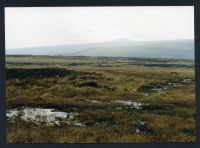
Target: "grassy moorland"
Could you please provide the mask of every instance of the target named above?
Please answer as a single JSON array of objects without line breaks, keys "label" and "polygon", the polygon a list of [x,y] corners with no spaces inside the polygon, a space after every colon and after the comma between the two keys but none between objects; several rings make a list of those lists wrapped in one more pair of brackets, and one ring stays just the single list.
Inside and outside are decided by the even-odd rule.
[{"label": "grassy moorland", "polygon": [[[42,120],[32,121],[23,120],[21,117],[23,113],[7,120],[7,143],[100,143],[155,142],[195,142],[195,101],[194,68],[193,61],[186,60],[154,59],[130,58],[88,57],[69,57],[33,56],[7,56],[6,59],[6,89],[7,111],[22,108],[20,107],[41,108],[45,109],[52,108],[56,111],[67,113],[77,112],[76,116],[68,122],[67,119],[58,119],[59,124],[50,125]],[[82,124],[75,124],[77,122]]]}]

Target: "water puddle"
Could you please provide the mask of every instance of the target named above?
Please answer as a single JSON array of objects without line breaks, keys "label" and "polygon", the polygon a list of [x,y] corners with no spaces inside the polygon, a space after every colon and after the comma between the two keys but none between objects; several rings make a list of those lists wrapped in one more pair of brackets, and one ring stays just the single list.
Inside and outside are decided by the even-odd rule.
[{"label": "water puddle", "polygon": [[144,97],[145,96],[149,96],[149,94],[147,93],[142,93]]},{"label": "water puddle", "polygon": [[101,103],[101,101],[97,100],[88,99],[84,99],[84,101],[94,103]]},{"label": "water puddle", "polygon": [[166,90],[170,88],[179,87],[183,85],[180,83],[167,83],[166,85],[160,86],[156,86],[151,89],[153,91],[162,92],[160,91]]},{"label": "water puddle", "polygon": [[183,81],[181,82],[186,83],[192,83],[192,79],[183,79]]},{"label": "water puddle", "polygon": [[6,117],[7,115],[8,120],[13,121],[16,117],[20,117],[23,120],[27,122],[32,122],[36,123],[43,122],[49,125],[61,125],[61,124],[79,126],[85,126],[84,124],[77,121],[77,116],[80,114],[76,112],[68,112],[70,113],[65,112],[55,111],[55,109],[34,108],[28,107],[22,107],[20,108],[11,109],[7,110]]},{"label": "water puddle", "polygon": [[139,110],[141,110],[143,106],[147,105],[149,104],[138,102],[137,102],[129,100],[113,100],[114,103],[117,103],[122,104],[126,106],[127,106],[127,108]]},{"label": "water puddle", "polygon": [[145,85],[141,87],[141,91],[145,92],[143,94],[144,96],[148,96],[147,92],[148,93],[155,92],[160,92],[164,90],[166,90],[170,88],[180,87],[184,85],[185,84],[191,84],[193,80],[188,78],[187,78],[180,80],[176,80],[169,82],[156,83],[152,83],[147,85]]}]

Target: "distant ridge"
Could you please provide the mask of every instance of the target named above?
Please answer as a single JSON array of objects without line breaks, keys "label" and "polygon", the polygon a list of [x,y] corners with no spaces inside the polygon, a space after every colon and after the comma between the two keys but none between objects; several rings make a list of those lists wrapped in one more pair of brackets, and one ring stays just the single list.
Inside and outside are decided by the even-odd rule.
[{"label": "distant ridge", "polygon": [[174,40],[149,41],[134,41],[126,39],[118,39],[110,41],[93,43],[79,44],[73,44],[53,46],[37,47],[24,48],[6,49],[6,55],[49,55],[54,56],[52,55],[74,56],[100,56],[123,57],[132,57],[155,58],[160,58],[183,59],[194,59],[194,39]]}]

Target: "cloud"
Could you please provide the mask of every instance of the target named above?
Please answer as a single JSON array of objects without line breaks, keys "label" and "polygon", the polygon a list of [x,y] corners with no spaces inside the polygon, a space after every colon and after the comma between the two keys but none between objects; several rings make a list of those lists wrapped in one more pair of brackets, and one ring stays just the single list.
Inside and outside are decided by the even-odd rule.
[{"label": "cloud", "polygon": [[6,48],[17,48],[38,46],[55,45],[77,43],[81,43],[98,42],[112,40],[120,38],[124,38],[141,41],[148,40],[162,40],[185,39],[194,38],[194,6],[158,6],[156,7],[49,7],[41,8],[43,7],[5,8],[5,22],[6,44]]}]

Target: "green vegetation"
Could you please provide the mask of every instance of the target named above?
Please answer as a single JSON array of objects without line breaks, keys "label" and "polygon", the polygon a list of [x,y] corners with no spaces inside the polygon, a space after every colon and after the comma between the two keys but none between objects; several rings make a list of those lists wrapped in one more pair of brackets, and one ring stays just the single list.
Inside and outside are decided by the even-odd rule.
[{"label": "green vegetation", "polygon": [[7,143],[107,143],[162,142],[195,142],[195,112],[194,65],[193,61],[185,60],[159,59],[123,58],[99,57],[93,57],[31,56],[6,56],[6,73],[7,77],[6,86],[6,94],[7,102],[6,106],[8,110],[17,109],[23,106],[29,107],[52,108],[58,111],[67,112],[77,112],[78,116],[74,119],[84,124],[85,126],[70,125],[63,122],[59,125],[48,125],[42,121],[34,122],[25,122],[19,115],[12,121],[8,118],[7,133]]}]

